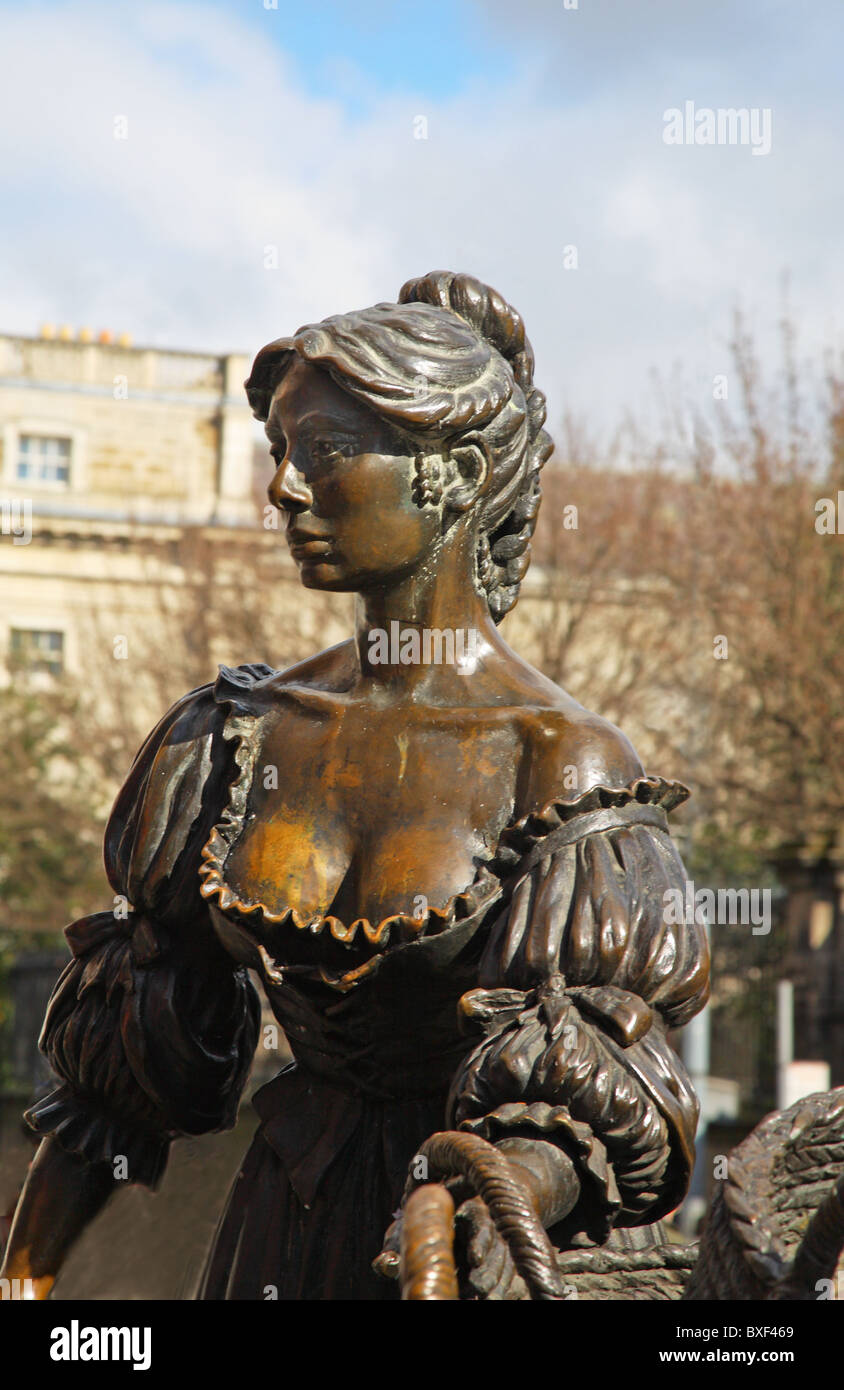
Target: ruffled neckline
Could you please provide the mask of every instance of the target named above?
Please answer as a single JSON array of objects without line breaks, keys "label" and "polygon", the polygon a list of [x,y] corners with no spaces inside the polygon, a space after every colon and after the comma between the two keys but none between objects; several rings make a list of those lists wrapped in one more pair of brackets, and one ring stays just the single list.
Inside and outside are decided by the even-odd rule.
[{"label": "ruffled neckline", "polygon": [[518,862],[544,839],[578,816],[637,804],[659,808],[667,814],[689,798],[691,792],[683,783],[656,776],[643,775],[630,783],[620,786],[598,784],[574,798],[553,797],[540,809],[528,813],[502,831],[490,868],[499,878],[510,876]]},{"label": "ruffled neckline", "polygon": [[390,914],[375,924],[363,916],[346,925],[332,914],[303,914],[289,904],[274,912],[262,902],[246,902],[224,880],[225,861],[242,832],[257,751],[250,737],[258,717],[239,713],[228,717],[223,736],[230,741],[237,741],[234,757],[239,773],[229,789],[228,803],[201,852],[200,892],[205,899],[215,898],[219,910],[225,913],[233,911],[244,917],[260,915],[260,920],[276,926],[291,925],[300,931],[318,935],[326,930],[337,941],[351,945],[360,933],[370,945],[380,947],[408,942],[441,933],[458,921],[474,915],[482,907],[488,905],[501,889],[498,879],[485,863],[480,864],[471,883],[453,895],[442,909],[428,906],[424,915]]},{"label": "ruffled neckline", "polygon": [[224,880],[225,861],[242,832],[257,751],[252,735],[258,717],[238,711],[228,717],[222,736],[236,743],[234,758],[239,774],[230,786],[227,805],[201,851],[200,892],[205,899],[216,899],[217,908],[224,913],[236,912],[240,917],[256,917],[275,926],[291,925],[298,931],[318,935],[326,930],[336,941],[351,945],[360,933],[371,946],[384,948],[438,935],[490,904],[501,892],[501,879],[511,875],[519,860],[545,837],[579,815],[638,802],[670,811],[690,795],[683,783],[645,775],[624,786],[596,786],[571,799],[564,796],[556,797],[502,829],[492,858],[479,864],[473,881],[451,897],[442,909],[427,906],[424,915],[390,914],[375,924],[363,916],[347,925],[331,914],[303,914],[289,904],[275,912],[261,902],[244,901]]}]

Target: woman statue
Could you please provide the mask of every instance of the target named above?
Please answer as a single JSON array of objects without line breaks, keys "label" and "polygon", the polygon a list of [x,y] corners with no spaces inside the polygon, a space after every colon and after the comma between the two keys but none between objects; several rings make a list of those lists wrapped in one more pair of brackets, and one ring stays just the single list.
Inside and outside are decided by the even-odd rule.
[{"label": "woman statue", "polygon": [[[41,1043],[63,1083],[26,1116],[42,1138],[10,1237],[6,1268],[45,1297],[73,1240],[123,1178],[156,1187],[173,1138],[231,1128],[256,1045],[260,1005],[246,969],[257,973],[296,1059],[253,1098],[261,1123],[230,1195],[204,1275],[201,1298],[395,1299],[395,1249],[405,1182],[428,1136],[447,1129],[487,1140],[516,1178],[556,1248],[647,1246],[660,1219],[685,1196],[698,1106],[666,1031],[689,1020],[708,998],[706,933],[665,911],[666,891],[686,882],[665,818],[687,789],[645,773],[627,738],[517,657],[496,627],[517,602],[540,500],[539,473],[552,448],[521,316],[495,292],[468,275],[437,272],[407,282],[397,300],[307,326],[260,351],[245,389],[278,463],[268,494],[285,519],[287,541],[306,588],[357,593],[354,637],[286,671],[243,665],[181,699],[145,742],[118,797],[104,838],[107,870],[117,906],[66,928],[73,956],[50,1001]],[[512,1265],[481,1198],[465,1192],[455,1215],[462,1297],[517,1297]]]}]

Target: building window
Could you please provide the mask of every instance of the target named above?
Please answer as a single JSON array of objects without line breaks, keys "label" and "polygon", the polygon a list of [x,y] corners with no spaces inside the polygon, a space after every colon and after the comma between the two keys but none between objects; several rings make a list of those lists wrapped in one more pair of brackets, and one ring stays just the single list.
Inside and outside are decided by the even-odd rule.
[{"label": "building window", "polygon": [[41,673],[57,676],[61,675],[64,665],[64,635],[62,631],[22,629],[15,628],[11,629],[11,654],[13,664],[17,664],[34,673]]},{"label": "building window", "polygon": [[21,434],[19,438],[16,476],[18,481],[67,484],[69,480],[71,449],[70,438],[28,434]]}]

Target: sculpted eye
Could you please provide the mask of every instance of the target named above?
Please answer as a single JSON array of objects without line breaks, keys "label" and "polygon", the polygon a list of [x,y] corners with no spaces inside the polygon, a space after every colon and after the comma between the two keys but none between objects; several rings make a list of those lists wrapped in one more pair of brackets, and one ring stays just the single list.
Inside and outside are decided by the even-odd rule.
[{"label": "sculpted eye", "polygon": [[335,439],[325,438],[316,438],[313,442],[311,448],[314,457],[324,461],[351,455],[354,448]]},{"label": "sculpted eye", "polygon": [[276,466],[280,465],[286,454],[287,450],[287,445],[286,440],[282,437],[274,436],[269,449],[269,454]]}]

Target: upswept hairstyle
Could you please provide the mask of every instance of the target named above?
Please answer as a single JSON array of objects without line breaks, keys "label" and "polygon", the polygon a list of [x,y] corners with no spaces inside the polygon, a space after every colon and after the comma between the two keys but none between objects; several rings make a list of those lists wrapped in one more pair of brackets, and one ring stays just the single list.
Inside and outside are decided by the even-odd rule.
[{"label": "upswept hairstyle", "polygon": [[382,303],[355,313],[332,316],[262,348],[244,386],[255,417],[266,422],[273,394],[295,355],[328,371],[337,384],[401,430],[443,450],[482,441],[491,459],[491,481],[480,503],[480,535],[476,569],[496,623],[515,605],[530,558],[530,544],[541,499],[539,472],[554,447],[543,426],[546,417],[545,396],[533,383],[534,355],[520,316],[496,291],[468,275],[437,271],[406,282],[396,303]]}]

